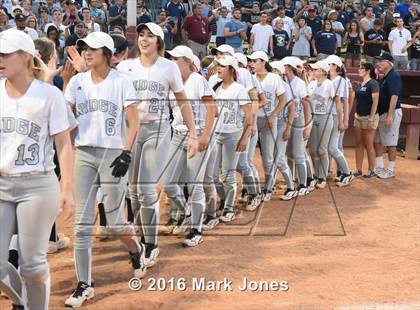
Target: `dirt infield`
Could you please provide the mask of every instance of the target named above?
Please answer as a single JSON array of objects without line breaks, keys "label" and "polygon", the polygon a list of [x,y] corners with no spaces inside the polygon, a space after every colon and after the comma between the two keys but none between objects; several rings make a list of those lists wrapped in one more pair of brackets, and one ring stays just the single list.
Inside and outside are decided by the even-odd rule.
[{"label": "dirt infield", "polygon": [[[292,309],[420,309],[419,293],[420,289],[420,162],[398,158],[396,167],[397,177],[389,180],[356,180],[347,188],[337,188],[330,181],[330,189],[318,190],[308,196],[289,202],[281,202],[277,196],[256,213],[241,211],[235,224],[220,226],[206,235],[203,243],[199,247],[185,249],[180,246],[181,237],[161,236],[159,263],[148,271],[140,291],[129,291],[128,282],[132,274],[127,254],[117,241],[95,242],[93,253],[93,276],[95,287],[95,298],[87,302],[83,309]],[[71,248],[49,257],[52,279],[51,309],[60,309],[76,284]],[[231,280],[233,291],[200,291],[200,277],[209,280]],[[288,281],[279,284],[271,283],[272,291],[240,291],[244,277],[249,281]],[[147,291],[154,280],[161,284],[166,281],[166,291]],[[71,224],[61,224],[59,230],[71,235]],[[10,302],[0,299],[0,309],[9,309]],[[347,149],[346,153],[353,168],[353,149]],[[162,221],[167,221],[164,214]]]}]

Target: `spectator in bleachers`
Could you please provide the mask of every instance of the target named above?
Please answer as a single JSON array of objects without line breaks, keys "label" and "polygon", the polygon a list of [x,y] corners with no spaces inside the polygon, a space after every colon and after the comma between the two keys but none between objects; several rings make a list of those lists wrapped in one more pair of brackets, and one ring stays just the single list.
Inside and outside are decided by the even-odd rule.
[{"label": "spectator in bleachers", "polygon": [[26,19],[26,27],[31,29],[35,30],[39,38],[42,34],[39,30],[39,29],[36,18],[35,16],[28,16]]},{"label": "spectator in bleachers", "polygon": [[294,1],[290,0],[283,0],[284,4],[283,5],[285,13],[285,16],[287,16],[292,19],[295,17],[296,9],[294,3]]},{"label": "spectator in bleachers", "polygon": [[228,9],[225,7],[221,7],[218,11],[213,13],[213,16],[215,16],[216,23],[217,27],[216,34],[216,45],[218,46],[222,44],[225,44],[225,27],[227,23],[232,19],[228,17],[227,18],[228,13]]},{"label": "spectator in bleachers", "polygon": [[164,33],[164,37],[165,47],[167,50],[171,50],[172,48],[173,43],[173,39],[177,32],[178,22],[176,17],[170,17],[168,16],[168,12],[164,9],[160,9],[158,16],[158,19],[157,23],[162,29]]},{"label": "spectator in bleachers", "polygon": [[298,21],[293,31],[292,40],[294,40],[294,45],[292,51],[292,56],[297,56],[301,58],[307,60],[310,56],[310,43],[312,38],[312,34],[311,27],[307,26],[305,18],[303,16],[298,19]]},{"label": "spectator in bleachers", "polygon": [[60,11],[61,10],[55,9],[52,14],[53,18],[53,20],[52,22],[45,25],[43,29],[41,29],[43,33],[46,33],[49,26],[54,25],[63,35],[66,30],[66,26],[63,25],[62,20],[62,15]]},{"label": "spectator in bleachers", "polygon": [[345,29],[348,29],[349,24],[351,20],[348,16],[346,12],[343,10],[343,6],[341,2],[336,2],[335,5],[335,9],[337,12],[337,21],[341,22]]},{"label": "spectator in bleachers", "polygon": [[246,36],[247,26],[245,22],[241,21],[241,11],[239,8],[235,8],[232,13],[232,17],[231,21],[227,22],[225,26],[224,32],[225,40],[225,44],[232,46],[235,52],[243,53],[242,40],[246,40]]},{"label": "spectator in bleachers", "polygon": [[26,33],[34,40],[38,38],[38,34],[34,29],[26,27],[26,16],[20,13],[21,14],[16,14],[15,17],[16,29],[23,31]]},{"label": "spectator in bleachers", "polygon": [[209,4],[209,0],[202,0],[201,9],[201,13],[202,17],[209,18],[212,14],[213,7]]},{"label": "spectator in bleachers", "polygon": [[410,49],[411,54],[410,65],[410,69],[420,71],[420,19],[418,19],[416,23],[417,24],[416,29],[416,30],[413,35],[412,42],[411,51]]},{"label": "spectator in bleachers", "polygon": [[394,13],[392,22],[388,24],[384,25],[384,30],[386,37],[387,39],[391,31],[397,28],[397,22],[400,17],[400,13],[396,12],[398,13]]},{"label": "spectator in bleachers", "polygon": [[276,17],[276,11],[278,7],[278,5],[276,2],[276,0],[269,0],[261,5],[261,10],[265,12],[273,19]]},{"label": "spectator in bleachers", "polygon": [[337,17],[338,15],[336,11],[335,10],[331,10],[328,15],[328,19],[330,20],[332,27],[333,32],[336,34],[337,42],[337,55],[340,55],[341,51],[342,43],[342,36],[344,35],[345,31],[345,29],[341,22],[337,21]]},{"label": "spectator in bleachers", "polygon": [[142,0],[138,2],[137,1],[136,14],[137,18],[136,21],[137,25],[142,24],[144,24],[152,21],[150,13],[148,9],[144,6],[144,2]]},{"label": "spectator in bleachers", "polygon": [[274,30],[273,41],[273,47],[274,51],[273,52],[274,56],[273,57],[278,60],[280,60],[288,55],[291,40],[287,32],[283,29],[284,25],[284,23],[282,19],[277,19]]},{"label": "spectator in bleachers", "polygon": [[367,6],[365,10],[365,15],[360,21],[360,27],[362,32],[364,33],[373,28],[373,24],[375,19],[375,16],[373,12],[373,8],[371,6]]},{"label": "spectator in bleachers", "polygon": [[294,23],[293,19],[286,15],[286,12],[284,7],[283,6],[279,6],[276,12],[277,16],[272,22],[273,29],[275,26],[275,24],[279,18],[280,19],[283,20],[284,24],[284,29],[288,34],[291,39],[293,29],[294,27]]},{"label": "spectator in bleachers", "polygon": [[124,0],[115,0],[113,5],[111,5],[109,9],[108,14],[109,29],[112,30],[115,26],[119,26],[125,29],[127,14],[126,12],[127,8],[124,4]]},{"label": "spectator in bleachers", "polygon": [[184,41],[188,43],[186,44],[193,50],[194,54],[200,58],[206,57],[207,51],[207,46],[210,39],[210,31],[209,26],[208,19],[201,15],[201,3],[194,3],[192,7],[192,15],[186,17],[182,27],[182,33]]},{"label": "spectator in bleachers", "polygon": [[384,12],[383,8],[380,5],[380,4],[379,0],[372,0],[371,4],[373,11],[374,16],[375,14],[375,18],[381,18],[381,17]]},{"label": "spectator in bleachers", "polygon": [[26,17],[31,16],[35,16],[35,14],[32,10],[32,6],[30,0],[23,0],[21,3],[22,9],[23,7],[22,14],[25,15]]},{"label": "spectator in bleachers", "polygon": [[411,38],[412,40],[411,34],[404,26],[403,20],[401,17],[397,19],[397,28],[391,31],[388,38],[388,43],[389,49],[394,59],[394,65],[395,69],[399,69],[408,70],[408,49],[411,45]]},{"label": "spectator in bleachers", "polygon": [[247,37],[249,41],[251,34],[251,30],[253,26],[259,22],[261,13],[260,12],[259,2],[254,1],[252,9],[250,13],[249,15],[248,13],[248,18],[246,21],[248,29],[247,30]]},{"label": "spectator in bleachers", "polygon": [[48,16],[49,14],[52,18],[53,16],[54,11],[59,10],[61,11],[61,7],[60,3],[55,1],[56,0],[47,0],[46,4],[45,6],[48,12]]},{"label": "spectator in bleachers", "polygon": [[60,37],[60,33],[54,25],[50,25],[47,29],[46,37],[52,41],[53,43],[54,41],[56,51],[57,59],[60,64],[64,64],[64,51],[65,43]]},{"label": "spectator in bleachers", "polygon": [[232,12],[234,8],[234,4],[232,0],[220,0],[221,2],[221,6],[223,6],[227,8],[229,13],[233,13]]},{"label": "spectator in bleachers", "polygon": [[345,34],[343,42],[346,47],[347,47],[345,60],[345,64],[347,68],[352,67],[359,67],[360,62],[361,58],[361,49],[364,44],[364,38],[363,34],[360,29],[359,23],[355,20],[350,22],[349,31]]},{"label": "spectator in bleachers", "polygon": [[344,11],[347,13],[349,20],[357,19],[361,13],[361,12],[357,6],[354,2],[354,0],[346,0],[344,3]]},{"label": "spectator in bleachers", "polygon": [[317,60],[322,60],[335,53],[337,48],[337,38],[335,34],[332,29],[332,24],[330,20],[325,20],[323,26],[322,30],[315,35],[315,40],[311,42],[313,42],[313,46],[314,54],[317,58]]},{"label": "spectator in bleachers", "polygon": [[334,10],[333,5],[333,1],[331,0],[326,0],[325,3],[324,2],[320,11],[320,16],[324,19],[330,18],[329,17],[329,15],[330,11]]},{"label": "spectator in bleachers", "polygon": [[169,0],[164,7],[167,12],[168,10],[170,18],[171,17],[176,17],[178,22],[177,28],[178,30],[177,34],[174,37],[173,43],[174,45],[173,47],[180,44],[181,40],[182,26],[184,19],[187,15],[185,8],[181,0]]},{"label": "spectator in bleachers", "polygon": [[419,15],[417,9],[418,5],[417,2],[412,2],[408,14],[403,18],[404,22],[404,25],[411,31],[415,31],[416,27],[416,20],[418,19]]},{"label": "spectator in bleachers", "polygon": [[307,24],[311,29],[313,34],[315,34],[322,30],[322,26],[323,22],[321,17],[318,15],[314,6],[310,5],[305,9],[307,12],[308,13],[306,19]]},{"label": "spectator in bleachers", "polygon": [[260,22],[254,25],[251,30],[250,47],[252,51],[263,51],[271,57],[273,56],[273,33],[274,35],[273,29],[271,25],[267,24],[267,20],[268,16],[266,13],[262,13],[260,17]]},{"label": "spectator in bleachers", "polygon": [[97,32],[101,31],[101,29],[100,25],[92,21],[91,17],[90,16],[90,10],[87,8],[83,8],[82,11],[82,18],[85,25],[87,29],[88,33],[93,32]]},{"label": "spectator in bleachers", "polygon": [[383,25],[385,26],[392,23],[394,19],[394,15],[396,12],[396,4],[394,0],[390,0],[388,3],[387,8],[383,14],[382,14],[381,18],[383,21]]},{"label": "spectator in bleachers", "polygon": [[239,2],[239,6],[238,6],[241,10],[241,19],[243,22],[247,22],[248,21],[250,17],[249,16],[252,10],[254,1],[252,0],[240,0]]},{"label": "spectator in bleachers", "polygon": [[376,65],[376,61],[375,57],[380,55],[381,51],[386,47],[386,38],[385,33],[382,29],[382,23],[380,19],[376,19],[374,22],[373,28],[368,31],[364,34],[364,56],[367,62],[372,63]]},{"label": "spectator in bleachers", "polygon": [[[65,4],[66,10],[65,8],[65,13],[63,17],[63,25],[68,26],[73,26],[81,21],[77,10],[77,6],[75,2],[71,0],[67,0]],[[70,31],[71,33],[73,32],[71,31]]]},{"label": "spectator in bleachers", "polygon": [[209,17],[208,17],[210,32],[213,40],[214,39],[215,39],[217,33],[217,29],[216,18],[219,14],[220,8],[222,7],[221,2],[220,0],[215,0],[213,4],[213,8]]},{"label": "spectator in bleachers", "polygon": [[3,31],[7,30],[9,27],[8,21],[8,17],[6,13],[3,9],[0,9],[0,32]]},{"label": "spectator in bleachers", "polygon": [[[44,6],[40,6],[38,10],[38,14],[39,16],[37,22],[38,26],[39,24],[39,29],[43,31],[44,28],[45,30],[45,26],[53,21],[52,17],[49,14],[48,16],[48,11],[46,7]],[[35,19],[35,16],[34,17]]]},{"label": "spectator in bleachers", "polygon": [[93,21],[94,22],[100,25],[102,31],[106,31],[107,30],[106,17],[105,13],[102,9],[101,1],[97,0],[87,0],[88,6],[90,10],[90,15]]},{"label": "spectator in bleachers", "polygon": [[396,6],[396,11],[400,13],[401,17],[404,18],[409,12],[411,0],[402,0],[402,2]]},{"label": "spectator in bleachers", "polygon": [[65,42],[65,47],[77,45],[76,44],[77,40],[80,39],[81,39],[87,36],[87,29],[82,21],[78,21],[74,26],[74,33],[68,36]]}]

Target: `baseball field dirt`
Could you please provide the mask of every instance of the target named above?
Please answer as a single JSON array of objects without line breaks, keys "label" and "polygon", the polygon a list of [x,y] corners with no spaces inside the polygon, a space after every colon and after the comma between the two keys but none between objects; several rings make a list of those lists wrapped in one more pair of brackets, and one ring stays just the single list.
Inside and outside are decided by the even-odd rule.
[{"label": "baseball field dirt", "polygon": [[[420,162],[397,157],[396,177],[388,180],[370,179],[355,179],[349,187],[337,188],[331,180],[328,187],[288,202],[279,201],[280,187],[273,200],[264,204],[257,212],[247,212],[241,209],[235,222],[230,225],[221,225],[205,235],[204,243],[194,248],[181,248],[182,236],[159,236],[160,252],[158,264],[147,272],[140,291],[131,291],[128,284],[132,274],[128,254],[117,240],[99,241],[95,239],[93,253],[93,276],[95,288],[95,297],[84,304],[83,309],[256,309],[396,309],[420,309]],[[72,246],[70,248],[48,256],[52,275],[51,309],[62,309],[66,299],[76,285]],[[59,230],[72,238],[72,223],[63,223],[60,218]],[[345,149],[350,165],[354,168],[354,149]],[[0,309],[11,309],[9,300],[1,299]],[[162,223],[166,222],[167,211],[165,206],[161,218]],[[241,291],[244,281],[250,283],[247,290]]]}]

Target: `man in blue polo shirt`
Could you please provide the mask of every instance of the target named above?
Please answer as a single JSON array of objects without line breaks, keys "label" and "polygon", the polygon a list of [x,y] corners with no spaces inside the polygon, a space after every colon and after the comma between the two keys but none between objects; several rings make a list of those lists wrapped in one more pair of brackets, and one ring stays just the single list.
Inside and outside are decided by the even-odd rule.
[{"label": "man in blue polo shirt", "polygon": [[247,27],[246,23],[241,21],[241,11],[239,8],[235,8],[232,13],[232,17],[231,21],[227,22],[225,25],[224,32],[225,40],[225,44],[232,46],[235,52],[243,53],[242,41],[247,39],[246,31],[247,33]]},{"label": "man in blue polo shirt", "polygon": [[[377,66],[378,71],[383,74],[383,78],[380,82],[380,88],[378,108],[377,110],[380,117],[378,129],[375,138],[376,165],[375,172],[379,178],[385,179],[394,177],[394,169],[397,151],[396,147],[398,142],[399,134],[399,129],[402,117],[402,112],[400,102],[400,97],[402,90],[402,84],[400,76],[393,68],[393,58],[391,54],[382,50],[380,55],[375,57],[378,61]],[[384,168],[383,147],[387,148],[389,162],[387,168]]]}]

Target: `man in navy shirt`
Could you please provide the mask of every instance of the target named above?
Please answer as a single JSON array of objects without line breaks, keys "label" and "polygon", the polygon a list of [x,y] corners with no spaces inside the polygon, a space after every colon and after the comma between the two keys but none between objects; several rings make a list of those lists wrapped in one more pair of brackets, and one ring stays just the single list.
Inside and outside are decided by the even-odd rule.
[{"label": "man in navy shirt", "polygon": [[396,10],[396,11],[400,13],[401,17],[403,18],[409,13],[409,9],[411,5],[410,2],[410,0],[403,0],[403,2],[397,5]]},{"label": "man in navy shirt", "polygon": [[176,34],[173,39],[173,47],[180,44],[181,42],[181,35],[183,20],[187,15],[185,9],[185,8],[181,0],[171,0],[164,6],[165,10],[169,12],[169,16],[174,17],[176,17],[178,21],[178,30]]},{"label": "man in navy shirt", "polygon": [[[376,165],[375,172],[379,178],[387,179],[395,176],[394,171],[397,150],[396,148],[399,136],[399,129],[402,117],[402,112],[400,102],[400,97],[402,90],[402,84],[400,76],[393,68],[393,58],[391,54],[383,50],[380,55],[375,57],[378,61],[377,68],[384,76],[380,82],[380,90],[378,108],[378,112],[380,117],[378,129],[375,138]],[[387,168],[384,168],[383,147],[387,147],[388,158],[389,160]]]}]

